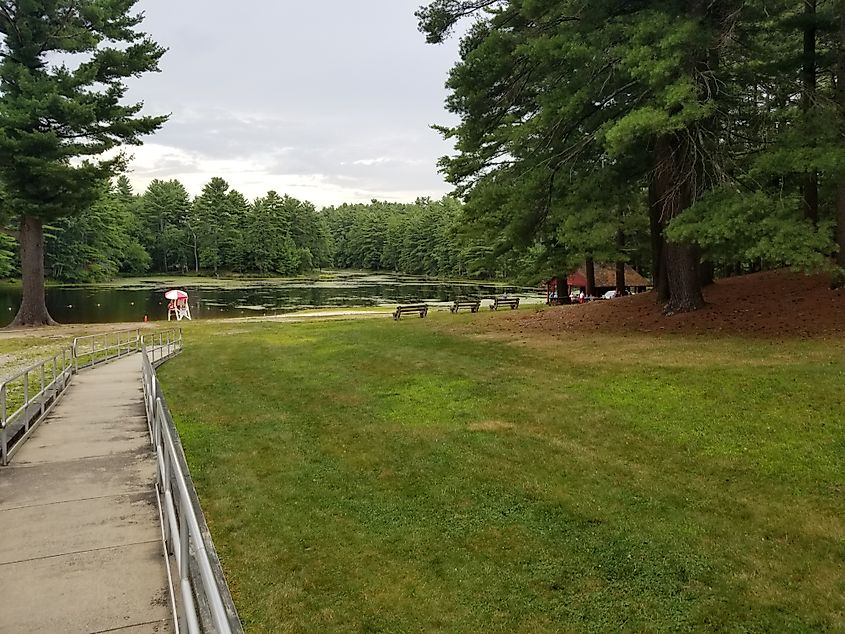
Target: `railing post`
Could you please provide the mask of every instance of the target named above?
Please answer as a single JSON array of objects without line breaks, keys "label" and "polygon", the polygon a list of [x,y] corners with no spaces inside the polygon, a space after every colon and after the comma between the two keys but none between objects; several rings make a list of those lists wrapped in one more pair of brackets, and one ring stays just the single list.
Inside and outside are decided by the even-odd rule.
[{"label": "railing post", "polygon": [[6,425],[7,410],[6,393],[6,386],[4,383],[0,389],[0,458],[3,466],[7,465],[7,448]]},{"label": "railing post", "polygon": [[24,408],[25,430],[28,431],[29,429],[29,417],[28,413],[29,397],[29,371],[26,371],[23,376],[24,394]]},{"label": "railing post", "polygon": [[92,368],[95,364],[95,347],[96,337],[92,337],[91,340],[91,366]]},{"label": "railing post", "polygon": [[54,355],[53,359],[52,370],[53,368],[52,376],[52,380],[51,382],[53,386],[53,397],[55,398],[58,388],[57,369],[58,371],[58,355]]},{"label": "railing post", "polygon": [[40,395],[41,393],[40,402],[40,416],[43,416],[45,411],[45,367],[43,361],[40,366]]}]

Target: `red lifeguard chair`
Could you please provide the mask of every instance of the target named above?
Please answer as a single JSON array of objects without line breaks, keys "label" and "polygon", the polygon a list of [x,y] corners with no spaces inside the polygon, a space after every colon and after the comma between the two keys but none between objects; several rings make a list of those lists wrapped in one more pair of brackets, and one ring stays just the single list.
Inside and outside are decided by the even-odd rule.
[{"label": "red lifeguard chair", "polygon": [[188,303],[188,294],[181,290],[174,289],[165,293],[165,298],[169,300],[167,318],[169,322],[173,317],[178,321],[185,319],[192,320]]}]

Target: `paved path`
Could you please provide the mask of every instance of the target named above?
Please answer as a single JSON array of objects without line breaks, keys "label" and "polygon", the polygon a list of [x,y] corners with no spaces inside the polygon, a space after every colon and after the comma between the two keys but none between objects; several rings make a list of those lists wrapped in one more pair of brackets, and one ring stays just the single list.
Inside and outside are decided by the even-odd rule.
[{"label": "paved path", "polygon": [[0,470],[0,633],[87,633],[114,632],[118,634],[164,633],[172,631],[171,610],[155,492],[155,464],[149,441],[141,388],[141,356],[134,355],[77,375],[65,396],[7,467]]}]

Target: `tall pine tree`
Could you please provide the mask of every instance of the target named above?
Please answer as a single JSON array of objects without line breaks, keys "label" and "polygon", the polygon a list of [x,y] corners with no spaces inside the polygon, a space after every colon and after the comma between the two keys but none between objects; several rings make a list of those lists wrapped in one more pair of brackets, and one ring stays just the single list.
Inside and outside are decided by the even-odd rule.
[{"label": "tall pine tree", "polygon": [[[164,50],[138,28],[143,16],[132,11],[137,0],[0,0],[0,125],[0,210],[5,224],[18,225],[14,232],[20,244],[23,298],[13,325],[43,325],[52,323],[44,301],[44,223],[58,217],[80,213],[95,201],[105,181],[123,167],[124,157],[102,158],[103,153],[124,144],[139,144],[141,136],[156,131],[167,118],[141,115],[142,104],[125,104],[126,79],[156,70]],[[83,60],[75,65],[53,61],[70,55]]]}]

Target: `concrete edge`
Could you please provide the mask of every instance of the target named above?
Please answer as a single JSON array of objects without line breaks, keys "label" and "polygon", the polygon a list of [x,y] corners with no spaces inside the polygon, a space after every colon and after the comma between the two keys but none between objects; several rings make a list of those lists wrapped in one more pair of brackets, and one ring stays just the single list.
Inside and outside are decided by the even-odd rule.
[{"label": "concrete edge", "polygon": [[[182,470],[188,490],[190,501],[197,518],[204,544],[217,585],[221,592],[221,596],[231,629],[234,634],[243,634],[244,630],[236,607],[233,599],[203,511],[189,469],[179,433],[172,418],[163,390],[157,395],[161,400],[166,422],[171,432],[177,452],[177,460]],[[204,631],[215,631],[212,624],[210,610],[202,601],[198,601],[201,623]],[[201,583],[198,571],[192,565],[191,570],[192,580],[195,586]],[[180,350],[152,365],[154,370],[178,354]]]}]

